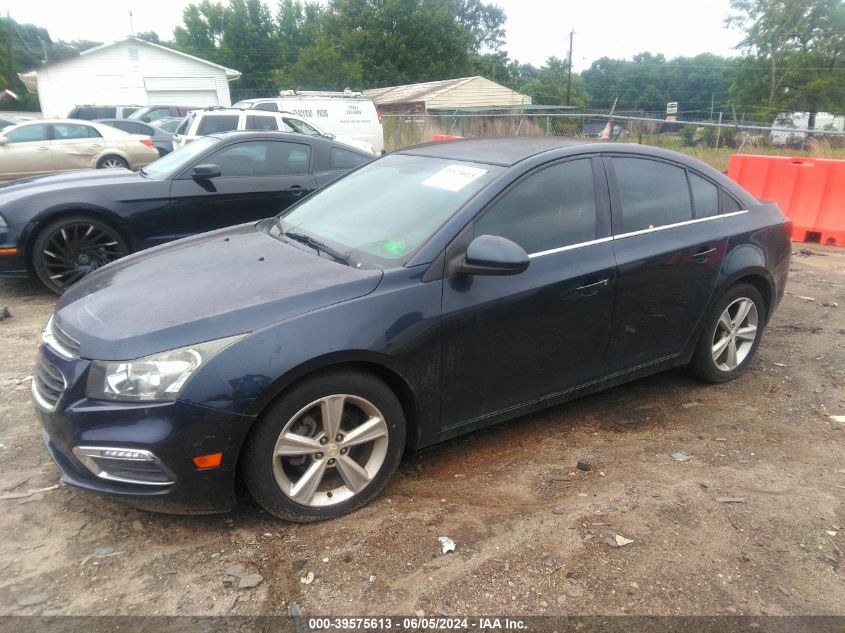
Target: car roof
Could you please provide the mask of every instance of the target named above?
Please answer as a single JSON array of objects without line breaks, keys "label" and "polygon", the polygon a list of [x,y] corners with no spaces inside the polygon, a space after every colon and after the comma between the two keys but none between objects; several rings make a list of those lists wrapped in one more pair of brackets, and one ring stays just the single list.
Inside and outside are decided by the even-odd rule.
[{"label": "car roof", "polygon": [[604,143],[601,141],[560,137],[541,137],[510,137],[461,139],[431,142],[399,150],[394,153],[442,158],[456,160],[494,164],[504,166],[510,166],[528,158],[551,150],[583,145]]},{"label": "car roof", "polygon": [[327,147],[334,147],[362,155],[370,158],[374,158],[372,154],[341,142],[321,137],[301,134],[297,133],[266,131],[234,131],[221,132],[207,135],[205,137],[215,138],[223,140],[238,139],[260,139],[283,140],[300,143],[309,143],[313,145],[323,145]]}]

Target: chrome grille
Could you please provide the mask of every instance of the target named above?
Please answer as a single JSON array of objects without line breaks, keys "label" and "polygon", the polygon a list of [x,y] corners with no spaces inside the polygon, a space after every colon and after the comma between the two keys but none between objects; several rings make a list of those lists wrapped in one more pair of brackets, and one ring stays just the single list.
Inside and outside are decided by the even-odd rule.
[{"label": "chrome grille", "polygon": [[80,345],[80,343],[61,329],[53,319],[52,324],[52,332],[57,343],[68,351],[74,356],[78,356]]},{"label": "chrome grille", "polygon": [[33,397],[40,407],[48,411],[54,411],[66,387],[66,382],[60,370],[44,356],[43,352],[39,352],[37,357],[34,375],[32,381],[32,391]]}]

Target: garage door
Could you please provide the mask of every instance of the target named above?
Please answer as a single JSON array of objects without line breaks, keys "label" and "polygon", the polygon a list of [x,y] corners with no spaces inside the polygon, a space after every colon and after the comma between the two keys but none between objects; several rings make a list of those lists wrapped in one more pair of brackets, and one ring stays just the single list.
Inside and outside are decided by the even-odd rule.
[{"label": "garage door", "polygon": [[148,105],[166,104],[183,105],[208,106],[218,105],[217,91],[189,90],[182,91],[148,91],[147,95]]}]

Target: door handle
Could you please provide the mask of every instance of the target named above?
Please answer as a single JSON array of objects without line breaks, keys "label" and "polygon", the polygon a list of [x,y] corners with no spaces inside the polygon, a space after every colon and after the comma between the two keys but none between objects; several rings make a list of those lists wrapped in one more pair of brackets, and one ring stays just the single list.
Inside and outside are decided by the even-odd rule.
[{"label": "door handle", "polygon": [[305,188],[299,185],[294,185],[285,190],[285,191],[295,196],[301,195],[307,191]]},{"label": "door handle", "polygon": [[597,282],[578,287],[575,289],[575,293],[581,296],[586,297],[596,296],[603,287],[609,286],[609,279],[604,279]]},{"label": "door handle", "polygon": [[711,248],[707,249],[705,250],[701,250],[695,253],[692,257],[694,262],[702,264],[707,262],[710,255],[712,255],[716,253],[718,249],[716,248]]},{"label": "door handle", "polygon": [[46,147],[42,146],[37,148],[37,151],[45,151],[49,150],[49,147]]}]

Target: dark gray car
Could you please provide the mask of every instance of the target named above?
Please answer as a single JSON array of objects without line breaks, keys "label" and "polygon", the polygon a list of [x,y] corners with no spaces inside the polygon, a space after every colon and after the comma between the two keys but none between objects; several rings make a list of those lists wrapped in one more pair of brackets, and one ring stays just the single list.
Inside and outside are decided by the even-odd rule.
[{"label": "dark gray car", "polygon": [[152,140],[159,152],[160,156],[164,156],[173,150],[172,139],[173,134],[162,129],[154,125],[140,121],[129,120],[125,119],[100,119],[95,121],[119,129],[128,133],[149,136]]}]

